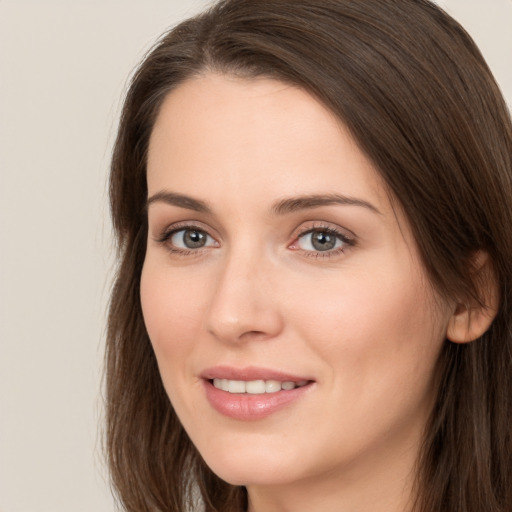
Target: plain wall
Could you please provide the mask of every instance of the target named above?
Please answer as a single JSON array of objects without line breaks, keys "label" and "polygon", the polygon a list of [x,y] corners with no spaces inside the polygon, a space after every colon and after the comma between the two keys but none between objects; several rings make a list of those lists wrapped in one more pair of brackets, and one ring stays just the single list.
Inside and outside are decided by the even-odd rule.
[{"label": "plain wall", "polygon": [[[101,420],[101,368],[106,305],[112,274],[112,255],[106,187],[109,158],[126,81],[137,62],[164,29],[209,3],[204,0],[0,0],[0,512],[103,512],[115,510],[101,458],[99,427]],[[480,45],[509,102],[512,106],[512,0],[446,0],[439,2],[466,27]]]}]

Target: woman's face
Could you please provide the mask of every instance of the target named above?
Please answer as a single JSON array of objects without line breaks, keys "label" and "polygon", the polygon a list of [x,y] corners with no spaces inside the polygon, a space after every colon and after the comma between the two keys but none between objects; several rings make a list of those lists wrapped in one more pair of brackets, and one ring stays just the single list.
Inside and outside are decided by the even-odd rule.
[{"label": "woman's face", "polygon": [[181,85],[166,98],[151,136],[148,160],[148,206],[149,234],[141,284],[141,295],[144,318],[168,396],[187,433],[213,471],[228,482],[253,486],[302,483],[311,479],[393,471],[397,464],[410,470],[433,398],[433,371],[451,313],[430,289],[406,220],[396,204],[394,209],[379,175],[340,122],[316,100],[301,89],[268,79],[247,80],[209,74]]}]

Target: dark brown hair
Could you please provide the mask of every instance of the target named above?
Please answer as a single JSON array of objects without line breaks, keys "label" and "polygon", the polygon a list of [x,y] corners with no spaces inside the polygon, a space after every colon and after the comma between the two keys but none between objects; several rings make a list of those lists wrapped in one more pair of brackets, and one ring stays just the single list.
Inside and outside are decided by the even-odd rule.
[{"label": "dark brown hair", "polygon": [[126,511],[185,511],[193,508],[195,499],[207,511],[242,512],[248,504],[244,488],[227,485],[208,469],[182,428],[165,393],[141,313],[139,284],[146,246],[146,160],[149,137],[163,99],[180,83],[209,71],[248,77],[266,76],[300,86],[316,97],[341,119],[374,164],[409,220],[424,264],[433,286],[442,296],[469,303],[480,299],[471,260],[477,250],[486,250],[499,286],[500,307],[492,326],[481,338],[466,344],[445,343],[438,363],[439,393],[426,432],[418,467],[416,510],[420,512],[510,512],[512,506],[512,129],[508,109],[480,52],[465,31],[442,10],[426,0],[224,0],[199,16],[184,22],[165,35],[147,55],[132,80],[124,106],[112,160],[110,188],[111,207],[120,261],[110,306],[106,359],[107,453],[114,487]]}]

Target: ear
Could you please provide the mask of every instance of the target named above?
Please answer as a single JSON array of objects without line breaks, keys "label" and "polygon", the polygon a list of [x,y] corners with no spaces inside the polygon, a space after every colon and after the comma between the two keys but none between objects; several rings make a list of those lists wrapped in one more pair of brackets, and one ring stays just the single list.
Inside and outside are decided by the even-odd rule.
[{"label": "ear", "polygon": [[500,299],[499,298],[499,288],[495,273],[487,253],[483,251],[478,251],[471,262],[474,270],[474,279],[480,299],[480,302],[471,297],[468,302],[456,304],[454,312],[448,323],[446,335],[447,339],[455,343],[468,343],[478,338],[488,330],[498,311]]}]

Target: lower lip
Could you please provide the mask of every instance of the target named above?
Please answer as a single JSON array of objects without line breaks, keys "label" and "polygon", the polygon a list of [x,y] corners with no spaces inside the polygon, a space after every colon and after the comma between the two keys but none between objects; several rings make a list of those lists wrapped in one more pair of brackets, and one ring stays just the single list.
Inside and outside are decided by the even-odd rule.
[{"label": "lower lip", "polygon": [[264,418],[282,409],[300,399],[303,395],[309,391],[313,383],[309,383],[304,386],[298,387],[291,390],[282,390],[274,393],[254,394],[239,394],[227,392],[214,387],[212,382],[208,380],[204,380],[206,395],[209,402],[215,410],[223,415],[237,420],[252,421]]}]

